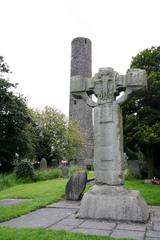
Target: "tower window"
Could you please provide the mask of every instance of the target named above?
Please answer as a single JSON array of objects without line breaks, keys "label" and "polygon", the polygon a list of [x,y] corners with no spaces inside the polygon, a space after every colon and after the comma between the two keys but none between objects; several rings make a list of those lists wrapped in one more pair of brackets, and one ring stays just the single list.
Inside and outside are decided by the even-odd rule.
[{"label": "tower window", "polygon": [[75,105],[77,103],[75,99],[74,102]]},{"label": "tower window", "polygon": [[87,39],[85,39],[85,44],[87,44]]}]

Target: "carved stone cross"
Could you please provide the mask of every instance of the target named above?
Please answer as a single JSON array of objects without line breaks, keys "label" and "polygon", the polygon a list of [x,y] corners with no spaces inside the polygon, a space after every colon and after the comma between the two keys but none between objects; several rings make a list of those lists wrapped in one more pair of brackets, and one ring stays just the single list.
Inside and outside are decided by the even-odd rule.
[{"label": "carved stone cross", "polygon": [[[102,219],[107,219],[129,221],[140,221],[142,222],[147,220],[149,216],[149,212],[148,207],[139,193],[140,192],[128,190],[123,186],[124,181],[123,174],[124,157],[123,146],[123,135],[122,122],[121,105],[126,102],[131,95],[136,91],[145,87],[147,83],[145,70],[136,69],[130,69],[126,75],[120,75],[111,68],[101,68],[97,74],[92,78],[84,78],[80,76],[71,77],[71,92],[73,96],[83,98],[89,106],[94,107],[94,170],[96,183],[90,191],[84,194],[77,217],[81,218]],[[97,102],[94,102],[90,96],[93,93],[97,98]],[[124,91],[124,94],[116,100],[121,91]]]},{"label": "carved stone cross", "polygon": [[[124,159],[123,146],[122,119],[120,105],[122,105],[132,94],[134,92],[145,87],[147,83],[146,77],[146,73],[144,70],[136,69],[130,69],[126,75],[120,75],[111,68],[101,68],[97,74],[92,78],[83,78],[80,76],[76,76],[71,79],[71,91],[74,96],[83,98],[89,106],[94,107],[94,164],[96,183],[104,183],[110,185],[119,185],[123,184],[123,165]],[[93,93],[97,98],[97,102],[92,101],[91,97],[88,96]],[[121,91],[125,91],[123,97],[122,95],[117,101],[116,98],[120,93]]]}]

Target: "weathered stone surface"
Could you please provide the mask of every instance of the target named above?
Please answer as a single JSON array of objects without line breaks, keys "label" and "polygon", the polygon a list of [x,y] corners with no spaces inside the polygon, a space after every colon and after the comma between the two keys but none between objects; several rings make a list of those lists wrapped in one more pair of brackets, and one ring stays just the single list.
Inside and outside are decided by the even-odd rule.
[{"label": "weathered stone surface", "polygon": [[152,180],[150,179],[145,179],[144,182],[146,184],[152,184]]},{"label": "weathered stone surface", "polygon": [[57,223],[61,220],[65,218],[71,214],[75,212],[75,210],[73,209],[65,209],[47,208],[43,208],[39,210],[38,210],[14,219],[1,223],[0,222],[0,226],[5,226],[19,228],[35,228],[40,227],[45,228]]},{"label": "weathered stone surface", "polygon": [[94,158],[95,176],[96,182],[105,184],[114,185],[118,185],[123,184],[124,180],[123,175],[123,159],[124,155],[123,150],[123,137],[121,124],[122,124],[121,110],[119,105],[115,100],[111,103],[106,103],[102,105],[95,107],[94,112],[94,133],[95,139]]},{"label": "weathered stone surface", "polygon": [[146,233],[146,237],[156,238],[159,237],[160,239],[160,231],[147,231]]},{"label": "weathered stone surface", "polygon": [[152,225],[152,229],[156,231],[160,231],[160,220],[159,218],[159,222],[154,222]]},{"label": "weathered stone surface", "polygon": [[[94,158],[95,180],[96,184],[89,193],[84,194],[78,215],[79,218],[106,219],[132,221],[138,221],[142,222],[147,220],[149,216],[149,211],[147,206],[144,201],[140,196],[138,192],[132,191],[127,191],[124,187],[120,186],[124,183],[123,173],[124,163],[123,140],[123,135],[122,120],[121,107],[129,98],[136,91],[144,88],[147,84],[146,77],[146,73],[144,70],[136,69],[131,69],[124,75],[120,75],[111,68],[101,68],[97,74],[92,78],[88,78],[80,76],[74,76],[71,80],[71,91],[73,95],[82,97],[89,106],[94,107]],[[96,95],[97,99],[96,103],[88,96],[88,92]],[[117,100],[116,98],[120,93],[121,91],[125,91],[123,95]]]},{"label": "weathered stone surface", "polygon": [[[76,205],[78,209],[79,202],[75,201],[62,201],[52,205],[52,208],[48,208],[40,209],[28,214],[6,222],[0,223],[0,226],[7,226],[15,228],[19,228],[30,227],[35,228],[40,227],[52,229],[62,229],[68,231],[79,232],[87,234],[98,235],[121,237],[126,237],[126,238],[138,240],[138,239],[147,240],[160,240],[160,231],[152,228],[148,228],[148,224],[136,223],[121,223],[117,221],[90,220],[84,219],[75,219],[75,213],[78,211],[75,209]],[[160,207],[156,206],[157,207],[152,207],[152,212],[155,216]],[[157,222],[150,220],[149,223],[151,226],[155,223],[156,224]],[[158,227],[158,225],[155,226]]]},{"label": "weathered stone surface", "polygon": [[75,219],[69,218],[66,219],[64,219],[60,222],[62,226],[63,225],[76,226],[78,226],[85,221],[82,219],[77,219],[73,218]]},{"label": "weathered stone surface", "polygon": [[80,201],[68,201],[64,200],[66,201],[62,201],[48,205],[47,207],[54,208],[63,208],[66,209],[64,208],[71,209],[69,208],[73,209],[77,209],[78,210],[80,205]]},{"label": "weathered stone surface", "polygon": [[[93,163],[93,130],[92,113],[92,109],[82,100],[84,99],[75,99],[72,94],[73,93],[70,93],[69,114],[69,119],[73,119],[78,121],[80,125],[80,130],[85,140],[85,145],[84,149],[81,154],[79,154],[76,158],[78,164],[83,165],[88,165],[86,164],[92,165]],[[86,38],[79,37],[74,39],[73,40],[71,46],[72,47],[71,54],[71,77],[79,75],[83,77],[91,77],[92,75],[92,65],[91,42],[90,40]]]},{"label": "weathered stone surface", "polygon": [[3,206],[16,205],[24,202],[31,201],[31,199],[1,199],[0,202],[0,206]]},{"label": "weathered stone surface", "polygon": [[63,166],[61,167],[62,175],[64,178],[67,178],[69,173],[69,168],[67,166]]},{"label": "weathered stone surface", "polygon": [[73,229],[72,232],[82,233],[85,234],[90,235],[105,236],[110,236],[111,232],[111,231],[101,229],[97,229],[83,228],[75,228],[77,229]]},{"label": "weathered stone surface", "polygon": [[116,228],[117,229],[121,230],[125,230],[140,231],[144,231],[142,232],[146,231],[146,224],[132,223],[119,223]]},{"label": "weathered stone surface", "polygon": [[114,230],[112,234],[111,233],[111,237],[127,238],[139,240],[143,240],[145,235],[145,232],[133,231],[129,230],[131,231],[127,230],[125,231],[123,230]]},{"label": "weathered stone surface", "polygon": [[47,168],[47,162],[45,158],[42,158],[40,162],[40,170],[46,170]]},{"label": "weathered stone surface", "polygon": [[50,229],[63,230],[67,231],[71,231],[74,227],[75,226],[67,225],[56,224],[51,226],[48,228]]},{"label": "weathered stone surface", "polygon": [[115,228],[116,224],[117,223],[103,221],[87,220],[85,220],[84,223],[83,223],[79,226],[82,228],[100,229],[103,230],[111,230]]},{"label": "weathered stone surface", "polygon": [[147,221],[149,217],[149,213],[147,203],[146,205],[143,199],[137,191],[131,191],[126,189],[122,186],[116,186],[98,185],[94,185],[92,189],[84,195],[81,204],[80,209],[77,215],[77,217],[82,218],[101,219],[118,220],[128,221],[141,222]]},{"label": "weathered stone surface", "polygon": [[67,183],[65,191],[65,196],[66,200],[80,200],[82,196],[82,194],[85,188],[87,180],[87,174],[84,170],[84,172],[76,172],[72,175]]}]

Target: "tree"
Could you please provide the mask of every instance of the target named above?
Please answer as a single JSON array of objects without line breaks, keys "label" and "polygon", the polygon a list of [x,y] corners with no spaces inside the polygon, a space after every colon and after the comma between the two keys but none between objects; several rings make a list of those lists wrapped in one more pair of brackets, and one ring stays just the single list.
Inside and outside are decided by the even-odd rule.
[{"label": "tree", "polygon": [[32,117],[33,121],[32,126],[32,134],[34,135],[35,157],[38,161],[42,158],[46,158],[48,164],[50,165],[53,159],[60,160],[65,159],[69,160],[75,157],[76,154],[82,149],[83,145],[83,140],[78,127],[78,124],[74,122],[67,122],[65,115],[61,113],[61,112],[54,108],[49,107],[45,107],[44,110],[32,110]]},{"label": "tree", "polygon": [[28,124],[30,121],[28,110],[25,99],[22,95],[18,95],[13,92],[17,85],[9,82],[4,75],[10,72],[8,65],[4,61],[3,57],[0,57],[0,73],[1,71],[0,80],[0,158],[1,168],[2,172],[11,170],[12,164],[17,154],[20,157],[25,157],[31,147],[31,143],[29,139]]},{"label": "tree", "polygon": [[76,157],[81,151],[84,147],[84,139],[81,134],[80,131],[80,127],[77,121],[73,120],[70,120],[67,126],[66,132],[67,132],[66,136],[67,138],[66,140],[67,144],[65,146],[65,158],[68,160],[75,159]]},{"label": "tree", "polygon": [[148,87],[147,91],[141,91],[135,94],[135,95],[123,108],[124,129],[125,143],[125,149],[129,148],[133,150],[139,150],[143,152],[147,161],[148,165],[148,177],[151,178],[160,174],[160,162],[159,158],[160,156],[159,152],[160,144],[160,86],[160,47],[153,47],[150,49],[145,49],[132,59],[131,68],[140,68],[146,70],[147,74],[148,82]]}]

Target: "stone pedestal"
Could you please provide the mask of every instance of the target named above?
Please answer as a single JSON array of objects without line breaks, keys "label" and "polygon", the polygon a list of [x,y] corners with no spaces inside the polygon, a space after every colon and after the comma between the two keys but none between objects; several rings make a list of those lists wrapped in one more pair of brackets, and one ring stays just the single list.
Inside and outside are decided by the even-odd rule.
[{"label": "stone pedestal", "polygon": [[138,191],[134,191],[128,190],[122,186],[94,185],[92,189],[88,192],[84,194],[81,204],[80,209],[77,215],[78,218],[98,219],[109,220],[117,220],[139,222],[144,222],[148,220],[149,216],[149,210],[147,204],[146,204]]}]

